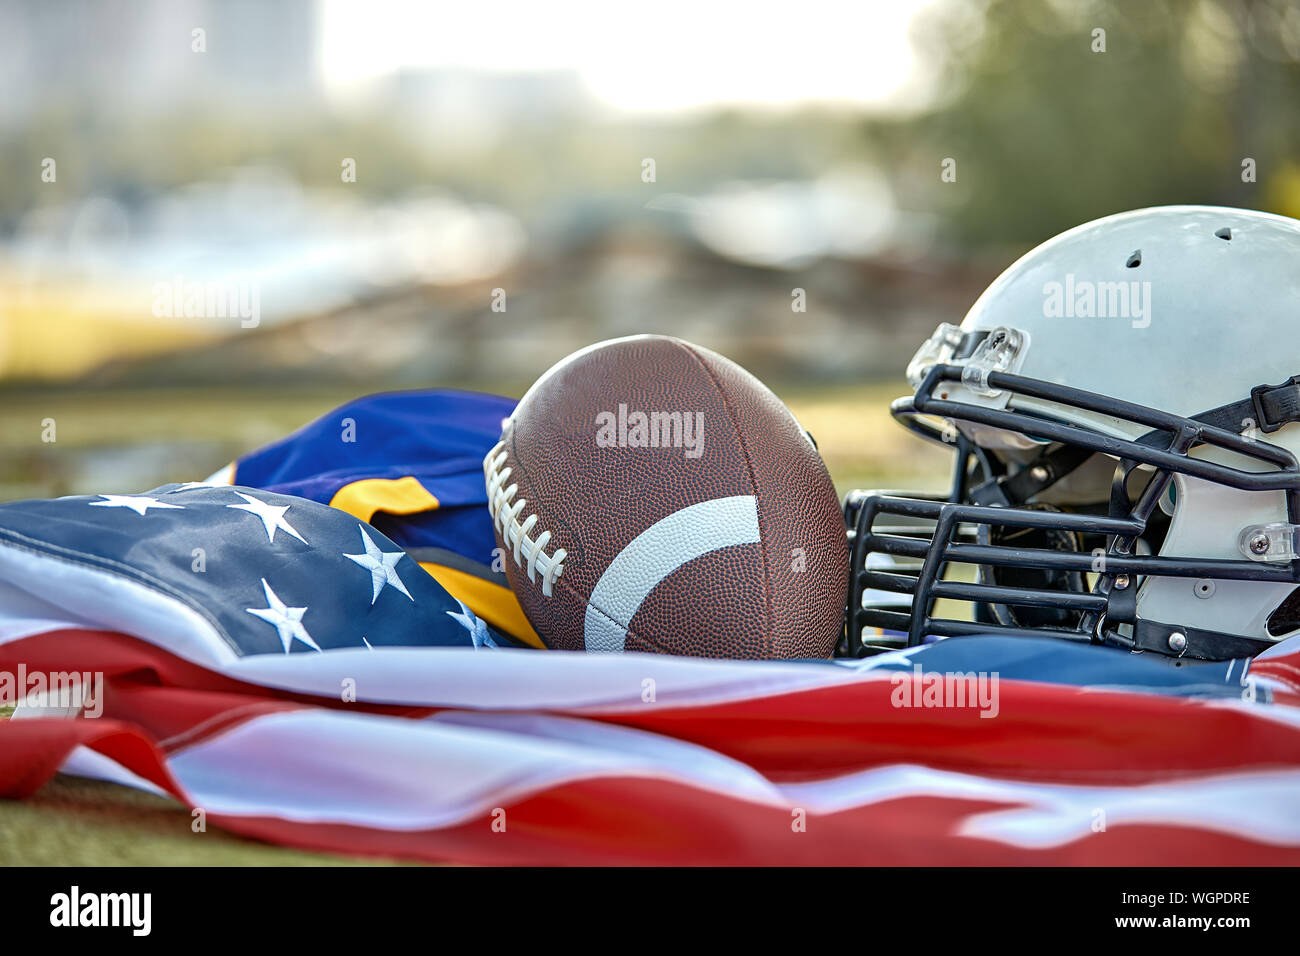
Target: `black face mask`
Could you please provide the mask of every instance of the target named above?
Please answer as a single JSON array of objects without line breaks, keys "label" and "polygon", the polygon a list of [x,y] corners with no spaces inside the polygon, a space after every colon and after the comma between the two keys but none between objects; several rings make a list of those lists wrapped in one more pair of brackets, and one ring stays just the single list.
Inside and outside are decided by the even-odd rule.
[{"label": "black face mask", "polygon": [[[1136,596],[1144,580],[1157,577],[1185,578],[1192,583],[1237,580],[1300,584],[1300,558],[1266,562],[1244,551],[1240,559],[1183,558],[1158,554],[1168,522],[1158,505],[1179,473],[1243,491],[1284,492],[1288,526],[1300,524],[1300,465],[1287,449],[1232,431],[1245,418],[1258,423],[1266,434],[1300,418],[1300,379],[1254,389],[1239,401],[1187,418],[1098,394],[996,370],[976,369],[975,385],[1067,409],[1096,413],[1141,426],[1146,432],[1136,440],[1117,438],[1091,427],[1024,412],[947,399],[953,383],[973,384],[970,365],[936,364],[926,370],[914,396],[894,402],[893,416],[912,431],[955,448],[957,459],[951,490],[944,496],[851,493],[845,503],[853,558],[844,653],[852,657],[919,644],[929,637],[986,634],[1048,636],[1193,658],[1220,660],[1253,655],[1273,645],[1269,640],[1198,628],[1196,620],[1154,621],[1139,617]],[[1117,461],[1109,502],[1066,512],[1035,501],[1036,497],[1097,454]],[[933,425],[930,418],[1012,433],[1042,444],[1044,451],[1024,464],[1010,465],[958,432]],[[1249,460],[1258,470],[1244,470],[1188,454],[1201,446],[1220,448]],[[953,348],[953,361],[972,355],[987,338],[1019,335],[1013,330],[967,333]],[[873,589],[911,596],[907,608],[863,607],[864,592]],[[937,600],[963,602],[971,613],[961,618],[935,616]],[[957,564],[975,567],[974,580],[945,579],[945,571]],[[1272,612],[1279,624],[1300,617],[1284,603]],[[891,567],[867,566],[871,554],[889,555]],[[863,627],[896,632],[863,640]]]}]

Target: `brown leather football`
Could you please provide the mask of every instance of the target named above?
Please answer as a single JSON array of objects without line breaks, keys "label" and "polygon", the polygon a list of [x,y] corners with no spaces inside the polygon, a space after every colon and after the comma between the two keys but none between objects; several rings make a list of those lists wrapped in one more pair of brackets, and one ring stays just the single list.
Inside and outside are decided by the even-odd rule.
[{"label": "brown leather football", "polygon": [[533,627],[550,648],[613,652],[642,651],[709,657],[758,658],[829,657],[841,632],[848,565],[845,525],[832,482],[814,444],[782,402],[756,378],[723,356],[673,337],[641,335],[599,343],[573,354],[546,372],[523,397],[485,463],[489,504],[510,583]]}]

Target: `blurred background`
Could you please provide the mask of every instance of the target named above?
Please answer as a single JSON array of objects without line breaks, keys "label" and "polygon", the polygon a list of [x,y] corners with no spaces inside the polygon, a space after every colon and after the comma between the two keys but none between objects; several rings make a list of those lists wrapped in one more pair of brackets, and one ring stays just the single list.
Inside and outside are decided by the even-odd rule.
[{"label": "blurred background", "polygon": [[957,321],[985,285],[1022,252],[1067,227],[1127,208],[1179,202],[1230,204],[1300,215],[1300,7],[1280,0],[1146,0],[1142,3],[1005,0],[761,3],[402,3],[383,0],[3,0],[0,16],[0,499],[142,489],[201,476],[354,396],[380,389],[453,385],[518,395],[550,363],[590,341],[641,331],[677,334],[730,355],[775,387],[818,438],[840,488],[940,480],[946,463],[889,423],[886,400],[902,392],[905,361],[939,321]]}]

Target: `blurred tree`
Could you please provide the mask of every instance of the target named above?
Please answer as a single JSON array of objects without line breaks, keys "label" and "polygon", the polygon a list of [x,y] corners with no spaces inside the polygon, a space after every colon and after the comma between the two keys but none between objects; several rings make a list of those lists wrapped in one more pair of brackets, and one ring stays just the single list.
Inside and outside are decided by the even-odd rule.
[{"label": "blurred tree", "polygon": [[[890,157],[905,205],[937,211],[952,221],[952,237],[960,243],[1035,243],[1070,226],[1120,210],[1169,203],[1220,203],[1300,215],[1300,8],[1284,0],[1147,0],[1143,3],[1022,0],[952,0],[926,11],[914,34],[923,56],[943,65],[939,97],[927,114],[874,131],[872,138]],[[940,182],[940,161],[949,156],[957,161],[957,182]],[[1242,162],[1249,157],[1257,163],[1258,183],[1242,182]]]}]

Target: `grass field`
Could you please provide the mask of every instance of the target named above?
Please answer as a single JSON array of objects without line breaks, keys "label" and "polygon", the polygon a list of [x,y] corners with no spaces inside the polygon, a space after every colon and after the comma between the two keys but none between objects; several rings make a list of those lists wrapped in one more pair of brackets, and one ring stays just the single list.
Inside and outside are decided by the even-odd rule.
[{"label": "grass field", "polygon": [[[0,500],[108,491],[136,492],[170,481],[202,478],[240,454],[279,437],[359,393],[356,389],[324,389],[307,392],[284,393],[219,390],[117,392],[106,394],[43,392],[8,395],[0,405]],[[192,833],[188,809],[172,801],[117,785],[59,775],[27,802],[0,802],[0,865],[330,865],[377,862],[300,852],[244,840],[210,827],[206,833]],[[778,390],[816,439],[841,494],[853,487],[939,486],[947,472],[946,454],[911,437],[889,419],[886,405],[901,390],[897,387],[863,386],[850,388]],[[55,442],[41,441],[47,418],[56,424]],[[9,714],[0,709],[0,747]]]},{"label": "grass field", "polygon": [[212,827],[201,833],[192,833],[190,811],[179,803],[126,787],[59,774],[31,799],[23,802],[0,802],[0,865],[170,866],[293,865],[391,865],[392,861],[343,857],[303,852],[242,839]]},{"label": "grass field", "polygon": [[[216,389],[115,391],[111,392],[41,391],[0,393],[0,501],[106,491],[121,492],[140,491],[168,481],[202,478],[237,456],[273,440],[365,391],[352,386],[290,391]],[[903,390],[891,384],[847,387],[779,389],[794,412],[815,437],[841,494],[849,488],[942,483],[947,474],[946,454],[912,437],[890,420],[887,404]],[[520,394],[519,386],[500,390],[507,394]]]}]

